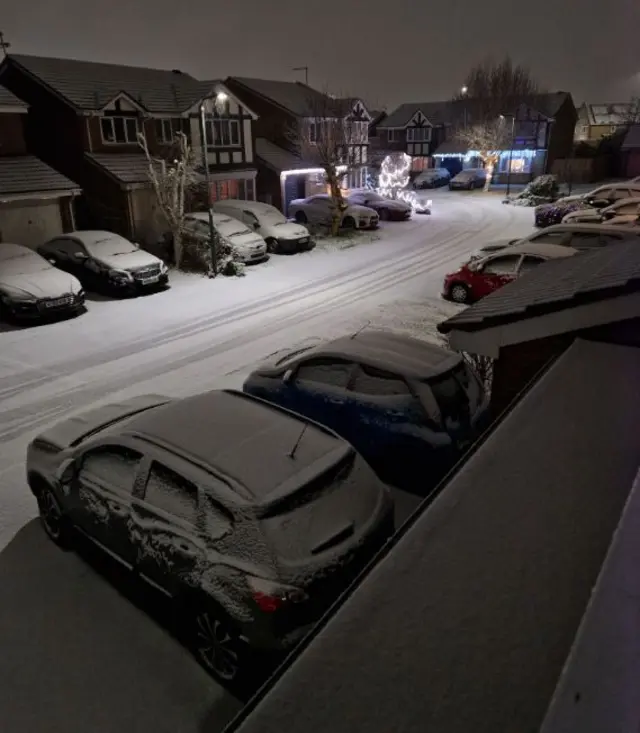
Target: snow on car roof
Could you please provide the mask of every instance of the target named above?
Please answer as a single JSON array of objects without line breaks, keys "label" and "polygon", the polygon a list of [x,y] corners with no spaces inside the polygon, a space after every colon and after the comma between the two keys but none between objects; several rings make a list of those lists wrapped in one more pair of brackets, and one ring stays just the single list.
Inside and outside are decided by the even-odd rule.
[{"label": "snow on car roof", "polygon": [[[304,418],[248,395],[230,390],[216,390],[172,402],[133,419],[128,425],[126,431],[166,446],[185,457],[210,468],[246,490],[253,498],[263,501],[273,496],[284,483],[291,481],[305,471],[307,481],[315,474],[308,471],[312,467],[320,473],[353,450],[348,444],[328,429],[309,422]],[[290,454],[302,434],[293,459]]]},{"label": "snow on car roof", "polygon": [[[222,223],[234,221],[238,221],[233,218],[225,214],[213,212],[212,217],[214,223]],[[204,212],[192,212],[186,215],[185,218],[189,219],[189,218],[198,220],[203,221],[208,223],[209,219],[209,215],[206,211]]]},{"label": "snow on car roof", "polygon": [[5,260],[14,259],[20,257],[31,256],[40,256],[31,249],[23,245],[8,243],[0,243],[0,260]]},{"label": "snow on car roof", "polygon": [[550,243],[525,241],[523,243],[510,246],[504,251],[499,251],[499,255],[503,256],[528,255],[537,255],[551,259],[566,257],[576,254],[578,250],[570,246],[558,245]]},{"label": "snow on car roof", "polygon": [[100,243],[107,240],[116,239],[124,239],[121,235],[107,230],[77,230],[79,231],[74,231],[65,236],[73,237],[81,241],[83,244],[88,245]]},{"label": "snow on car roof", "polygon": [[460,355],[428,342],[388,331],[366,330],[354,335],[346,336],[313,348],[304,358],[312,354],[319,356],[329,355],[354,361],[414,379],[425,379],[445,372],[459,364],[461,360]]}]

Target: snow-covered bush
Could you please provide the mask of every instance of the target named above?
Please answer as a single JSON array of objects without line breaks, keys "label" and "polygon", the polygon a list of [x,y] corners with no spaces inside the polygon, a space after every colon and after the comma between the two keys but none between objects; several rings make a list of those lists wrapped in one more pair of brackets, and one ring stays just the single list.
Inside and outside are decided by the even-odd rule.
[{"label": "snow-covered bush", "polygon": [[[187,232],[183,239],[183,269],[196,272],[209,273],[211,269],[211,249],[208,242],[196,237],[190,236]],[[216,249],[217,259],[216,272],[229,276],[239,276],[244,274],[244,264],[235,260],[231,247],[220,240]]]},{"label": "snow-covered bush", "polygon": [[546,203],[552,203],[559,197],[559,186],[557,176],[550,174],[546,174],[537,177],[532,181],[518,194],[510,198],[505,199],[504,203],[510,203],[514,205],[531,207]]}]

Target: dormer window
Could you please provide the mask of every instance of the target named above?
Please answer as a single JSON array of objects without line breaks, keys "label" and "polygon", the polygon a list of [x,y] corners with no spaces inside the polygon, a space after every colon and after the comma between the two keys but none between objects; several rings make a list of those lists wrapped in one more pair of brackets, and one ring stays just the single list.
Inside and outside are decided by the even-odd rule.
[{"label": "dormer window", "polygon": [[138,144],[139,123],[136,117],[103,116],[100,121],[102,141],[106,144]]}]

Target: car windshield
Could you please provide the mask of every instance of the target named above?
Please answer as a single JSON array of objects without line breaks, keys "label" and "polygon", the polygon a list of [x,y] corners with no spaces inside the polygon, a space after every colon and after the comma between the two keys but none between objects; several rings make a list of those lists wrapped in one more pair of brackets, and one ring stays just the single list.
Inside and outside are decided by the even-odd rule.
[{"label": "car windshield", "polygon": [[357,197],[358,198],[366,203],[369,202],[383,202],[387,200],[386,198],[377,193],[373,192],[372,193],[362,194]]},{"label": "car windshield", "polygon": [[478,408],[482,399],[482,391],[478,379],[466,363],[462,363],[452,370],[427,381],[426,385],[430,388],[436,402],[445,427],[458,427],[469,420],[470,414]]},{"label": "car windshield", "polygon": [[285,354],[275,362],[275,365],[278,366],[285,363],[294,358],[304,353],[313,347],[309,346],[306,346]]},{"label": "car windshield", "polygon": [[261,218],[265,225],[274,225],[276,226],[288,223],[286,219],[280,212],[275,211],[261,214]]},{"label": "car windshield", "polygon": [[106,235],[105,237],[90,241],[82,242],[90,254],[96,257],[107,256],[116,256],[131,253],[137,251],[137,246],[128,240],[117,235]]},{"label": "car windshield", "polygon": [[35,253],[31,252],[27,252],[24,254],[0,260],[0,272],[4,275],[15,275],[32,274],[53,269],[51,265],[46,260]]},{"label": "car windshield", "polygon": [[250,231],[246,226],[239,221],[231,218],[229,218],[216,222],[216,227],[221,235],[231,237],[249,233]]}]

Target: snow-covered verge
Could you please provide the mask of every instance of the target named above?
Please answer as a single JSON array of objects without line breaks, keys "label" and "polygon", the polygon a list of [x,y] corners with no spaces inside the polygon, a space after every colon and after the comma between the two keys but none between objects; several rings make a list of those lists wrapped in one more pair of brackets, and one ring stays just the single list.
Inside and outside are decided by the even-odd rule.
[{"label": "snow-covered verge", "polygon": [[369,244],[381,240],[383,235],[378,231],[346,231],[337,236],[317,234],[313,237],[316,244],[316,249],[320,251],[333,251],[349,249],[362,244]]}]

